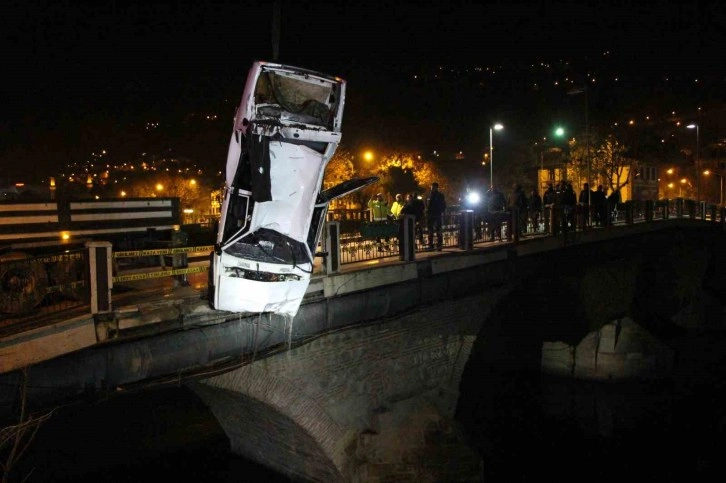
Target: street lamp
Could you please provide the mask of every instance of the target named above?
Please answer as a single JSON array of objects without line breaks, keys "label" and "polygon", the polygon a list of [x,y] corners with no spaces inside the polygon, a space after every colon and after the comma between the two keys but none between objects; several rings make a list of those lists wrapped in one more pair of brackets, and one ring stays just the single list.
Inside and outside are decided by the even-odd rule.
[{"label": "street lamp", "polygon": [[[696,129],[696,172],[699,173],[699,176],[696,177],[696,200],[698,205],[700,202],[700,169],[699,148],[699,126],[697,123],[693,123],[686,126],[689,129]],[[699,208],[699,214],[700,212],[700,206]]]},{"label": "street lamp", "polygon": [[503,125],[498,123],[491,127],[490,128],[490,191],[493,187],[493,130],[503,130]]}]

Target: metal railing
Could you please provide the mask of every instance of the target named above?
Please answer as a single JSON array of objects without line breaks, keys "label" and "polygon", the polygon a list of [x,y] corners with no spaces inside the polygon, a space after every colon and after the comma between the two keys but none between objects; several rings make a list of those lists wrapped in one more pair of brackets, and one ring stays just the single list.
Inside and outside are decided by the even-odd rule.
[{"label": "metal railing", "polygon": [[[594,207],[579,204],[570,208],[548,205],[538,212],[536,219],[528,212],[514,221],[511,212],[499,212],[493,215],[473,212],[471,224],[471,245],[480,245],[485,243],[513,241],[517,237],[546,236],[559,236],[580,231],[644,222],[650,222],[675,218],[701,219],[724,224],[725,210],[714,205],[698,204],[693,200],[679,198],[674,200],[638,201],[604,205],[598,225]],[[339,259],[341,265],[392,257],[401,257],[399,238],[400,223],[396,221],[369,223],[365,221],[366,210],[343,210],[344,212],[330,212],[327,220],[339,223],[340,249]],[[442,226],[443,248],[457,248],[466,247],[466,240],[462,239],[461,218],[463,211],[447,212]],[[425,220],[420,220],[413,235],[415,252],[427,251],[429,235]],[[371,230],[370,226],[376,226],[378,230]]]},{"label": "metal railing", "polygon": [[[188,266],[190,256],[207,257],[213,246],[179,246],[181,242],[177,240],[156,248],[113,252],[109,242],[94,242],[93,246],[35,257],[24,254],[6,254],[0,257],[0,328],[23,318],[64,312],[75,307],[90,305],[89,313],[95,314],[110,310],[110,288],[114,283],[161,277],[176,277],[184,281],[187,274],[206,271],[207,265]],[[599,227],[594,221],[594,212],[581,205],[574,206],[571,211],[559,206],[545,206],[534,223],[530,215],[513,218],[510,212],[501,212],[494,215],[468,211],[446,212],[442,225],[442,248],[467,250],[476,245],[504,242],[516,242],[525,237],[562,236],[566,241],[569,234],[584,230],[605,229],[622,225],[679,218],[700,219],[725,226],[726,209],[685,199],[641,202],[631,201],[607,207],[605,217]],[[326,231],[335,223],[334,237],[324,236],[319,251],[336,260],[336,268],[323,270],[332,273],[345,264],[394,257],[404,260],[414,260],[415,254],[429,249],[429,231],[424,220],[407,224],[398,221],[366,223],[362,215],[348,212],[343,216],[332,213],[326,225]],[[401,235],[411,244],[401,243]]]}]

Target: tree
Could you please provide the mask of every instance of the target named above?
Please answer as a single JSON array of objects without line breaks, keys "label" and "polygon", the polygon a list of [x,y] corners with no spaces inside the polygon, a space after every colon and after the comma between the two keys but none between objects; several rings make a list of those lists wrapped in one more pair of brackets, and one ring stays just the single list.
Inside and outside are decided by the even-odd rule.
[{"label": "tree", "polygon": [[378,167],[378,174],[381,178],[381,183],[389,193],[428,190],[432,182],[438,182],[440,191],[447,193],[451,187],[451,181],[433,161],[424,160],[419,154],[403,152],[396,152],[383,158],[382,162]]},{"label": "tree", "polygon": [[591,153],[592,159],[592,172],[596,174],[607,183],[611,191],[619,190],[630,182],[630,173],[635,173],[639,166],[638,161],[625,155],[627,151],[626,147],[618,141],[614,135],[609,135],[596,150],[595,153]]},{"label": "tree", "polygon": [[328,163],[324,174],[323,185],[323,189],[327,189],[353,178],[355,175],[355,171],[352,154],[345,148],[338,147],[333,157]]}]

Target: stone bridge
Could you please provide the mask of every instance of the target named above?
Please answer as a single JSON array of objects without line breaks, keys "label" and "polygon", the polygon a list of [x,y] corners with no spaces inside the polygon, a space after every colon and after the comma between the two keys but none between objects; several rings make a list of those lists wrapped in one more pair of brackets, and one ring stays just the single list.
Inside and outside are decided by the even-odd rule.
[{"label": "stone bridge", "polygon": [[[232,451],[297,479],[316,481],[480,481],[484,462],[468,447],[454,419],[463,383],[479,380],[493,367],[507,366],[589,379],[657,378],[668,375],[675,355],[667,343],[672,332],[723,324],[726,277],[723,227],[686,220],[674,220],[619,229],[586,232],[564,245],[562,238],[544,238],[483,250],[449,253],[416,261],[377,266],[322,278],[293,320],[265,314],[245,317],[235,314],[220,315],[198,306],[177,312],[173,330],[134,338],[121,338],[30,367],[27,376],[33,402],[42,405],[85,394],[107,394],[122,389],[177,380],[188,385],[210,408],[229,438]],[[0,375],[0,384],[21,384],[21,370]]]}]

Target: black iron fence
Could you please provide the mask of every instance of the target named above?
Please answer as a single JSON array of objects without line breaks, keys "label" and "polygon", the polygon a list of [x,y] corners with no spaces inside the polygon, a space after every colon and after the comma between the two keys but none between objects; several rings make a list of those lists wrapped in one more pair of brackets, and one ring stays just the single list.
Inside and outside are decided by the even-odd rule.
[{"label": "black iron fence", "polygon": [[[549,205],[538,211],[521,213],[515,219],[510,211],[490,213],[465,210],[451,210],[445,214],[442,228],[443,248],[466,248],[475,245],[519,240],[520,237],[543,236],[560,236],[579,231],[606,228],[619,225],[679,218],[699,219],[723,223],[726,215],[724,208],[688,199],[679,198],[674,200],[642,201],[637,200],[614,204],[607,204],[598,208],[581,204],[569,207]],[[369,222],[368,210],[331,210],[328,214],[328,221],[338,222],[339,242],[339,261],[341,265],[390,257],[405,258],[400,249],[401,221]],[[415,252],[430,250],[429,233],[425,220],[416,220],[413,246]],[[470,212],[466,228],[462,231],[462,222],[466,212]]]}]

